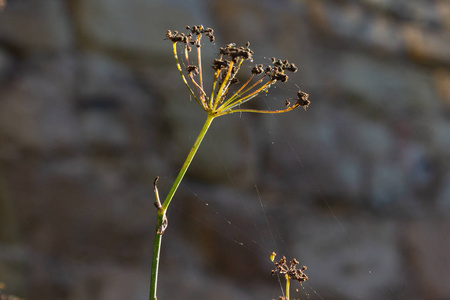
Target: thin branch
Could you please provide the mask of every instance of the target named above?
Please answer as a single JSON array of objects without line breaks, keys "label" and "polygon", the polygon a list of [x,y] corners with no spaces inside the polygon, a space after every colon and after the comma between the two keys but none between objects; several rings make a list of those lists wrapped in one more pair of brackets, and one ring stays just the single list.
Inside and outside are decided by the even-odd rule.
[{"label": "thin branch", "polygon": [[234,65],[234,61],[230,61],[230,65],[229,65],[227,73],[217,93],[217,97],[213,107],[214,111],[216,109],[218,105],[222,100],[221,98],[223,94],[223,91],[230,76]]},{"label": "thin branch", "polygon": [[283,110],[269,110],[249,109],[234,109],[236,110],[230,109],[219,114],[216,116],[220,116],[224,115],[238,112],[242,112],[247,113],[245,112],[255,113],[274,114],[276,114],[288,112],[293,110],[300,106],[300,104],[298,103],[294,104],[294,105]]},{"label": "thin branch", "polygon": [[199,99],[197,97],[193,91],[190,87],[184,75],[181,67],[179,61],[176,49],[176,42],[173,42],[173,49],[174,55],[176,62],[177,67],[183,80],[183,81],[190,92],[192,96],[197,102],[197,103],[203,107],[203,105]]}]

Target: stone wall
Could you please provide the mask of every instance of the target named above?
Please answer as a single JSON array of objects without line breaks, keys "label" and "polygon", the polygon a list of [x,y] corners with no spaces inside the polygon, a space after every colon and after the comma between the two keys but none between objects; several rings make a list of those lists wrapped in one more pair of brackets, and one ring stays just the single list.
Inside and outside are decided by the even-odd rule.
[{"label": "stone wall", "polygon": [[317,299],[449,299],[450,238],[450,2],[443,0],[213,0],[135,0],[129,1],[107,0],[9,0],[0,15],[0,281],[6,284],[8,293],[29,299],[143,299],[147,297],[155,217],[152,181],[160,175],[160,193],[166,195],[205,118],[203,112],[191,101],[175,67],[169,42],[164,40],[167,29],[181,30],[187,25],[201,24],[214,28],[217,42],[203,53],[206,64],[222,44],[251,42],[257,64],[273,56],[288,59],[300,67],[300,72],[259,100],[262,106],[283,100],[297,90],[296,83],[311,96],[312,104],[307,111],[298,110],[282,116],[234,115],[216,119],[169,211],[170,226],[164,237],[159,299],[276,299],[281,293],[277,279],[269,276],[273,265],[267,260],[271,251],[297,258],[308,267],[309,280],[293,297]]}]

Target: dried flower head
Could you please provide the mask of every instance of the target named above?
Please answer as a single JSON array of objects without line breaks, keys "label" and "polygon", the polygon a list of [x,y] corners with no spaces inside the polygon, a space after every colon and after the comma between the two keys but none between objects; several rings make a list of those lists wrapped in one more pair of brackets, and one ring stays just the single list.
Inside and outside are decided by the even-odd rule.
[{"label": "dried flower head", "polygon": [[288,265],[285,255],[278,262],[274,261],[274,256],[271,256],[271,258],[274,263],[276,268],[275,269],[271,271],[272,275],[276,273],[283,274],[287,276],[291,279],[294,279],[300,282],[300,284],[305,281],[308,280],[308,276],[303,272],[307,270],[307,266],[303,266],[301,269],[297,269],[297,265],[299,264],[298,260],[294,258]]},{"label": "dried flower head", "polygon": [[[256,65],[252,68],[248,79],[228,96],[231,86],[239,83],[237,76],[244,61],[252,61],[254,52],[250,48],[250,43],[239,47],[232,43],[220,48],[218,58],[214,59],[211,66],[214,72],[211,94],[207,94],[204,88],[201,54],[201,42],[202,36],[206,36],[211,43],[215,41],[213,29],[200,25],[192,27],[187,26],[188,33],[168,30],[166,36],[173,44],[173,50],[177,66],[184,82],[192,96],[207,113],[214,116],[218,116],[238,112],[273,113],[282,113],[290,111],[298,107],[307,107],[310,103],[307,94],[299,90],[297,94],[297,100],[292,107],[287,99],[285,109],[275,110],[264,110],[243,108],[240,106],[266,91],[277,81],[286,82],[289,78],[286,72],[297,72],[298,68],[294,64],[284,60],[272,58],[270,65],[265,66],[261,64]],[[184,71],[179,63],[177,45],[179,43],[183,44],[185,61],[187,66]],[[192,63],[189,56],[193,46],[197,49],[196,62]],[[186,75],[190,79],[191,85],[187,82]]]}]

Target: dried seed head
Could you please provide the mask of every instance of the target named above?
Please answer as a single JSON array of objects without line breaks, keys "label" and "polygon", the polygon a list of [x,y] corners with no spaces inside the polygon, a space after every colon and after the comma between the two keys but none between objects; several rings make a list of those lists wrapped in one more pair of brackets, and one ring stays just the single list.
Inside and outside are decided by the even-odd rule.
[{"label": "dried seed head", "polygon": [[280,67],[283,70],[289,71],[294,73],[297,72],[298,68],[292,62],[292,64],[287,61],[289,60],[283,60],[279,59],[277,60],[273,57],[271,60],[274,66]]},{"label": "dried seed head", "polygon": [[297,94],[298,101],[297,102],[300,106],[304,107],[305,111],[309,104],[311,103],[309,99],[309,94],[306,93],[300,90],[299,90]]},{"label": "dried seed head", "polygon": [[213,61],[212,68],[217,71],[218,70],[227,69],[230,63],[230,61],[226,60],[223,61],[218,59],[216,59]]},{"label": "dried seed head", "polygon": [[283,82],[286,82],[288,80],[288,76],[285,74],[284,73],[282,68],[278,66],[277,66],[272,69],[271,78],[273,80],[279,80]]},{"label": "dried seed head", "polygon": [[203,33],[203,25],[194,25],[191,30],[192,32],[193,33],[199,35],[202,33]]},{"label": "dried seed head", "polygon": [[[277,113],[282,113],[290,111],[300,106],[305,108],[311,103],[308,99],[308,94],[300,91],[297,94],[297,102],[291,106],[291,98],[285,101],[285,109],[273,110],[267,110],[247,108],[241,108],[241,105],[257,96],[257,95],[267,91],[276,81],[286,82],[289,78],[284,72],[295,72],[299,69],[287,60],[283,60],[272,58],[271,63],[267,66],[260,64],[254,66],[251,70],[252,76],[237,89],[230,89],[231,85],[238,83],[237,74],[245,60],[252,60],[254,52],[250,48],[250,44],[248,41],[244,47],[239,47],[232,43],[220,48],[220,58],[214,59],[211,66],[214,71],[213,88],[211,99],[206,96],[205,88],[203,84],[201,62],[201,50],[196,51],[198,61],[197,66],[189,64],[189,59],[190,53],[193,47],[201,48],[201,39],[204,35],[209,38],[210,42],[214,41],[213,29],[204,27],[203,25],[197,25],[193,26],[186,26],[187,33],[180,33],[177,31],[167,31],[166,37],[174,43],[174,54],[177,64],[179,70],[182,70],[178,57],[175,43],[179,42],[184,43],[184,48],[187,65],[186,70],[195,89],[191,88],[184,77],[185,75],[181,74],[185,83],[194,99],[200,104],[205,111],[213,113],[218,116],[236,112]],[[278,264],[286,264],[285,258],[282,258]],[[225,100],[230,91],[234,94],[227,100]],[[297,261],[292,261],[291,264],[297,264]],[[255,75],[261,75],[256,79]],[[195,78],[198,74],[200,78]]]},{"label": "dried seed head", "polygon": [[187,68],[188,73],[192,75],[194,75],[194,76],[199,74],[199,70],[197,66],[191,65],[190,64]]},{"label": "dried seed head", "polygon": [[220,54],[225,55],[229,57],[234,61],[236,61],[240,58],[244,59],[245,60],[251,60],[253,57],[253,53],[254,53],[250,48],[240,47],[236,47],[235,44],[230,44],[225,47],[221,47],[220,50]]},{"label": "dried seed head", "polygon": [[204,26],[202,25],[196,25],[191,28],[190,26],[186,26],[186,29],[191,31],[192,34],[196,34],[198,36],[204,34],[205,34],[205,36],[209,38],[210,42],[213,42],[215,39],[214,34],[213,36],[214,30],[211,28],[204,28]]},{"label": "dried seed head", "polygon": [[272,276],[274,273],[284,274],[290,278],[298,281],[301,283],[309,279],[307,275],[303,272],[307,269],[304,265],[301,270],[296,268],[296,267],[299,263],[297,259],[293,258],[288,267],[286,257],[283,256],[279,261],[280,262],[274,262],[276,269],[271,271]]},{"label": "dried seed head", "polygon": [[258,64],[260,65],[255,65],[255,67],[253,67],[251,73],[257,75],[258,75],[264,72],[264,69],[262,64]]},{"label": "dried seed head", "polygon": [[174,31],[173,33],[169,30],[168,30],[166,35],[167,39],[169,39],[173,42],[179,42],[188,43],[189,39],[184,33],[178,33],[178,31]]},{"label": "dried seed head", "polygon": [[[183,33],[178,34],[178,31],[174,31],[173,34],[169,29],[166,35],[166,37],[172,41],[173,42],[182,42],[182,43],[200,46],[200,43],[201,35],[204,34],[208,37],[212,43],[215,39],[213,33],[213,29],[209,28],[204,29],[203,25],[196,25],[191,28],[191,26],[186,26],[186,30],[187,30],[191,31],[187,35]],[[194,33],[198,37],[196,38],[192,37]]]},{"label": "dried seed head", "polygon": [[298,71],[298,68],[294,65],[296,64],[292,63],[284,69],[287,71],[289,71],[294,73]]},{"label": "dried seed head", "polygon": [[206,36],[210,39],[210,42],[214,42],[215,38],[213,34],[214,32],[215,31],[211,28],[207,28],[206,30],[205,28],[205,32],[204,30]]}]

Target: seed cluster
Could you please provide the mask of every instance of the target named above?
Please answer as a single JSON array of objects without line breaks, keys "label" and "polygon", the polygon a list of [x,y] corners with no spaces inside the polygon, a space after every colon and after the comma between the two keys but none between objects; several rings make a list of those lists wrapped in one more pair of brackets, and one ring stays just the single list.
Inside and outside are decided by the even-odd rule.
[{"label": "seed cluster", "polygon": [[192,31],[188,34],[182,33],[177,32],[179,31],[174,31],[168,30],[166,34],[167,39],[171,40],[173,42],[179,42],[183,43],[188,46],[190,52],[190,45],[194,45],[201,48],[200,42],[200,38],[203,33],[209,38],[210,42],[215,42],[214,31],[212,28],[204,28],[203,25],[196,26],[191,27],[186,25],[186,29]]},{"label": "seed cluster", "polygon": [[300,90],[299,90],[297,94],[297,98],[298,98],[297,102],[298,104],[306,109],[309,105],[312,102],[307,98],[309,98],[309,94],[306,93]]},{"label": "seed cluster", "polygon": [[289,63],[288,60],[283,60],[279,59],[277,60],[273,57],[272,56],[271,60],[274,66],[294,73],[297,72],[298,68],[296,67],[294,63]]},{"label": "seed cluster", "polygon": [[252,60],[254,52],[249,48],[249,44],[248,42],[246,47],[237,47],[233,44],[230,44],[225,47],[220,47],[219,53],[226,56],[230,57],[232,61],[236,62],[240,59],[248,60]]},{"label": "seed cluster", "polygon": [[203,25],[199,25],[199,26],[196,25],[191,28],[190,26],[186,26],[187,31],[188,30],[191,30],[192,33],[198,35],[204,34],[209,38],[210,42],[214,42],[215,40],[214,34],[213,36],[214,30],[211,28],[204,28]]},{"label": "seed cluster", "polygon": [[276,273],[288,275],[291,279],[295,279],[301,283],[309,279],[307,275],[303,272],[307,270],[307,266],[303,266],[301,269],[297,269],[297,265],[299,264],[298,260],[294,258],[288,265],[287,262],[285,255],[278,261],[280,262],[274,262],[276,269],[271,271],[272,275]]},{"label": "seed cluster", "polygon": [[[206,111],[211,114],[220,115],[236,112],[281,113],[289,111],[301,106],[305,108],[309,106],[308,94],[299,90],[297,95],[298,101],[291,106],[289,100],[286,100],[286,108],[281,110],[262,110],[241,108],[242,105],[260,94],[267,91],[276,81],[285,82],[290,78],[285,72],[295,73],[298,69],[295,65],[286,60],[272,58],[271,63],[266,66],[259,64],[254,66],[251,70],[250,78],[242,84],[233,94],[229,97],[230,87],[238,83],[237,75],[244,61],[252,61],[254,53],[248,41],[245,46],[237,46],[233,43],[219,48],[218,58],[214,59],[211,65],[214,73],[211,96],[204,91],[201,56],[201,42],[202,36],[206,36],[210,42],[215,41],[213,28],[206,28],[202,25],[187,26],[188,33],[168,30],[166,37],[173,42],[173,49],[178,68],[185,84],[193,97],[202,107]],[[183,70],[178,59],[176,43],[184,43],[184,55],[186,66]],[[193,64],[191,60],[191,51],[193,46],[197,48],[196,55],[197,63]],[[182,72],[186,71],[193,87],[192,89]]]}]

